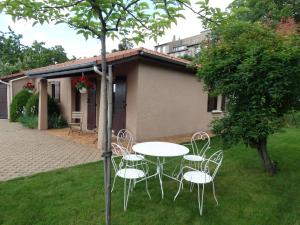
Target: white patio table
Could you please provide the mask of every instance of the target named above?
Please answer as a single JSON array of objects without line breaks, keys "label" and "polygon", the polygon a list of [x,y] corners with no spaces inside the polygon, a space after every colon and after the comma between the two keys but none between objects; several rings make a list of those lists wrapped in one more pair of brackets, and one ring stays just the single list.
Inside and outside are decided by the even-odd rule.
[{"label": "white patio table", "polygon": [[176,178],[165,173],[164,174],[163,167],[165,163],[165,158],[168,157],[174,157],[186,155],[189,151],[189,149],[185,146],[173,143],[165,142],[142,142],[144,143],[139,143],[134,145],[132,148],[135,152],[140,154],[149,156],[153,156],[157,158],[157,162],[153,162],[149,160],[146,161],[148,161],[155,164],[157,169],[155,174],[153,174],[147,177],[147,179],[154,176],[159,176],[159,178],[161,189],[161,194],[163,199],[164,195],[162,180],[162,176],[165,176],[177,181],[179,182],[181,181]]}]

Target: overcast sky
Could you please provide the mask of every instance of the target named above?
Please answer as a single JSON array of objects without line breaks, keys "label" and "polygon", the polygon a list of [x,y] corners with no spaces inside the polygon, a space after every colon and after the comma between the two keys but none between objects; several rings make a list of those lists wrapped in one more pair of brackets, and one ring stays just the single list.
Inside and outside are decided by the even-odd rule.
[{"label": "overcast sky", "polygon": [[[31,26],[32,23],[27,22],[23,20],[14,23],[10,17],[2,13],[0,16],[0,31],[8,32],[8,25],[17,33],[23,35],[23,39],[22,43],[26,45],[31,45],[34,40],[41,42],[45,42],[47,47],[51,47],[55,45],[62,45],[69,57],[73,56],[80,57],[91,57],[89,56],[99,55],[100,45],[99,41],[92,39],[85,40],[82,35],[77,35],[75,31],[64,24],[54,25],[50,25],[46,24],[42,25]],[[187,10],[183,13],[187,19],[180,19],[175,27],[175,25],[169,30],[168,30],[164,36],[158,39],[158,43],[160,44],[171,41],[174,35],[178,38],[183,38],[196,35],[203,30],[199,19],[190,11]],[[214,7],[218,7],[224,10],[233,0],[210,0],[210,5]],[[117,40],[107,40],[107,51],[111,51],[112,49],[117,48],[119,41]],[[151,49],[157,44],[152,40],[147,40],[146,43],[139,44],[139,46]],[[195,0],[191,1],[195,3]]]}]

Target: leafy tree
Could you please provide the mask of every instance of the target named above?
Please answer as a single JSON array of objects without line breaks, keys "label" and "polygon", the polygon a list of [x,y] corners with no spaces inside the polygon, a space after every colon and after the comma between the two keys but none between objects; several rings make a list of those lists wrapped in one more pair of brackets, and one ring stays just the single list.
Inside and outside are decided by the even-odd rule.
[{"label": "leafy tree", "polygon": [[194,61],[195,59],[195,57],[188,54],[184,54],[183,56],[180,56],[178,57],[189,61]]},{"label": "leafy tree", "polygon": [[68,58],[63,47],[59,45],[57,45],[53,47],[48,48],[44,47],[45,43],[44,42],[40,42],[34,41],[32,45],[30,47],[26,47],[23,52],[24,56],[24,65],[25,69],[37,68],[42,67],[49,65],[60,63],[67,61],[68,61]]},{"label": "leafy tree", "polygon": [[218,26],[218,32],[219,36],[217,41],[210,43],[207,48],[203,50],[199,60],[201,67],[198,71],[198,75],[205,83],[208,90],[214,94],[222,94],[226,96],[227,100],[227,112],[224,117],[214,122],[213,127],[214,131],[222,137],[225,145],[229,146],[242,140],[251,147],[257,149],[258,153],[262,160],[265,170],[272,174],[276,173],[276,164],[271,159],[267,150],[267,140],[269,135],[278,131],[283,125],[283,116],[299,103],[300,89],[299,91],[300,79],[300,41],[299,36],[295,35],[285,36],[278,35],[273,29],[264,24],[238,20],[232,18],[223,20]]},{"label": "leafy tree", "polygon": [[22,44],[22,35],[17,34],[9,28],[9,32],[0,32],[0,76],[22,71],[23,70],[31,69],[46,66],[52,64],[64,62],[68,60],[67,56],[62,46],[56,46],[49,48],[44,47],[45,43],[36,41],[30,46],[26,46]]},{"label": "leafy tree", "polygon": [[135,46],[134,45],[131,41],[126,38],[123,38],[119,44],[118,45],[118,49],[113,49],[112,52],[122,51],[131,49]]},{"label": "leafy tree", "polygon": [[[85,38],[92,37],[99,39],[101,42],[101,56],[102,60],[101,68],[102,74],[101,87],[101,94],[105,100],[104,105],[101,109],[100,115],[105,123],[101,124],[103,132],[99,132],[103,141],[102,145],[105,151],[104,158],[106,199],[108,204],[106,207],[106,223],[110,225],[110,183],[111,131],[111,102],[112,88],[110,83],[109,87],[106,80],[107,74],[106,43],[106,37],[116,38],[119,35],[127,38],[137,43],[144,41],[146,37],[157,39],[157,36],[163,35],[165,30],[171,27],[171,23],[176,23],[176,19],[184,16],[180,13],[185,7],[191,8],[189,0],[158,0],[154,1],[142,0],[129,0],[125,1],[121,0],[61,0],[42,1],[28,0],[19,1],[3,0],[0,4],[0,11],[3,10],[8,14],[13,16],[13,19],[25,18],[35,20],[34,24],[55,21],[58,23],[65,23],[76,30],[78,34],[82,34]],[[200,17],[202,15],[198,12]]]},{"label": "leafy tree", "polygon": [[239,11],[237,15],[240,19],[253,22],[257,21],[272,22],[276,23],[280,22],[283,17],[293,17],[296,22],[300,22],[300,0],[263,0],[265,1],[257,0],[235,0],[230,4],[230,9],[234,11]]}]

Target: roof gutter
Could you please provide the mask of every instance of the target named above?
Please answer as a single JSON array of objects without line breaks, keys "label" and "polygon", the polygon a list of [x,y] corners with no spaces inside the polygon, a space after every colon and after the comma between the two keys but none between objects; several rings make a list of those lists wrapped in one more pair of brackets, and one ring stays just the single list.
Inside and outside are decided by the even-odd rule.
[{"label": "roof gutter", "polygon": [[183,62],[181,62],[167,58],[149,53],[142,51],[139,52],[140,56],[151,58],[156,60],[168,62],[181,66],[185,67],[185,68],[190,70],[192,71],[196,69],[197,68],[189,67],[187,66],[191,65]]},{"label": "roof gutter", "polygon": [[44,72],[34,73],[29,73],[25,74],[29,77],[38,78],[40,77],[45,78],[53,78],[58,77],[62,75],[69,75],[78,73],[87,72],[93,71],[93,68],[90,66],[94,64],[92,64],[88,67],[86,67],[78,66],[78,69],[70,69],[70,68],[62,70],[56,71],[58,70],[54,71],[48,72],[50,71]]},{"label": "roof gutter", "polygon": [[5,81],[0,80],[0,83],[4,84],[8,86],[9,86],[11,85],[7,82],[3,82]]},{"label": "roof gutter", "polygon": [[58,68],[52,69],[45,71],[29,72],[31,71],[25,72],[25,76],[26,75],[30,77],[46,77],[59,75],[64,74],[70,74],[70,70],[72,74],[73,73],[77,73],[77,71],[79,72],[92,71],[92,69],[90,67],[96,64],[95,61],[92,61],[92,62],[76,65],[66,67],[62,68]]}]

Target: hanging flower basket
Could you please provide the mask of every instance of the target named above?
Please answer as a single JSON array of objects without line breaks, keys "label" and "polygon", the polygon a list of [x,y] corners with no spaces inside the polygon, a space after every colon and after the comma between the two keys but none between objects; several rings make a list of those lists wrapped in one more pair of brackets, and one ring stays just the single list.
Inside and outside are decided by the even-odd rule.
[{"label": "hanging flower basket", "polygon": [[87,93],[87,89],[84,87],[80,88],[82,89],[78,89],[81,94],[83,94]]},{"label": "hanging flower basket", "polygon": [[33,93],[35,87],[32,82],[28,82],[22,87],[28,91],[28,92]]},{"label": "hanging flower basket", "polygon": [[73,87],[75,87],[79,92],[83,94],[88,92],[86,91],[89,89],[95,89],[95,85],[89,81],[88,80],[84,75],[83,73],[81,77],[72,79],[72,83]]}]

